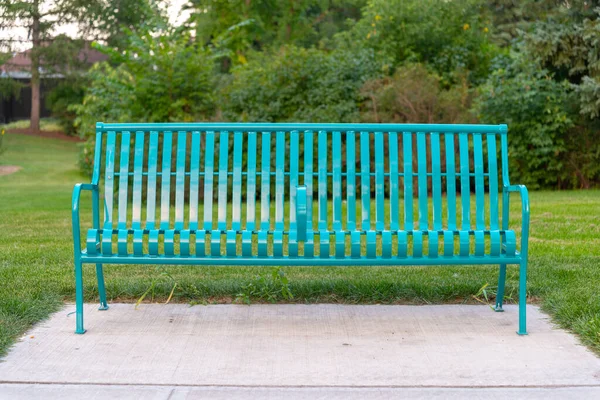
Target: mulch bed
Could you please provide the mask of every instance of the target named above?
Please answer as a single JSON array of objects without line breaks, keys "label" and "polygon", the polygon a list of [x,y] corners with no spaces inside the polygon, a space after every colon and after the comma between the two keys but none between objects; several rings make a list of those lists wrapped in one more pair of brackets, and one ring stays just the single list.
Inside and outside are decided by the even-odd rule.
[{"label": "mulch bed", "polygon": [[65,135],[62,131],[48,131],[32,132],[30,129],[24,128],[22,129],[11,129],[7,130],[7,133],[12,134],[20,134],[32,136],[36,136],[57,139],[69,141],[74,142],[83,142],[83,140],[78,137],[70,136]]}]

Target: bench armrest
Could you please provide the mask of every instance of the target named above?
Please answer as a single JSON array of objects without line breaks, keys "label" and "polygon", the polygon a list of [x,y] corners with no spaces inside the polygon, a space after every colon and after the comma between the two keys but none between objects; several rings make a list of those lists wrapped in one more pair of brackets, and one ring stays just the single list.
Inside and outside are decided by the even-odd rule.
[{"label": "bench armrest", "polygon": [[80,196],[82,191],[92,191],[93,209],[93,227],[97,229],[99,226],[99,211],[98,207],[99,203],[99,195],[98,186],[93,184],[87,184],[79,183],[74,186],[72,197],[72,224],[73,232],[74,248],[76,253],[81,251],[80,234],[80,219],[79,210]]},{"label": "bench armrest", "polygon": [[[522,218],[521,247],[520,251],[523,258],[527,258],[528,250],[529,225],[530,217],[530,205],[528,191],[525,185],[510,185],[504,187],[505,199],[502,206],[508,208],[508,195],[512,192],[519,192],[521,198]],[[502,212],[507,217],[503,224],[506,230],[508,227],[508,210]]]},{"label": "bench armrest", "polygon": [[306,186],[298,186],[296,192],[296,207],[297,233],[297,241],[306,241],[307,221],[307,190]]}]

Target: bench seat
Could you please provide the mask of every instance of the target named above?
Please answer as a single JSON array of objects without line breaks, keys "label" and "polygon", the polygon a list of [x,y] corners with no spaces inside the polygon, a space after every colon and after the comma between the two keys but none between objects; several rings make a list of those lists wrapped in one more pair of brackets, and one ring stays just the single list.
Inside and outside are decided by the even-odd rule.
[{"label": "bench seat", "polygon": [[[207,260],[207,264],[215,263],[215,258],[226,258],[230,264],[250,259],[254,260],[287,258],[304,259],[310,264],[349,258],[354,262],[358,259],[378,261],[384,259],[407,260],[406,264],[418,264],[420,260],[443,258],[444,263],[450,258],[458,258],[468,263],[470,259],[483,261],[502,257],[513,260],[518,256],[515,230],[429,231],[407,231],[401,230],[389,231],[327,231],[323,233],[334,240],[320,248],[319,232],[310,232],[303,246],[299,246],[288,238],[295,233],[290,230],[278,232],[288,240],[278,242],[274,240],[274,231],[269,231],[262,241],[258,239],[259,232],[246,231],[216,230],[211,231],[182,229],[161,230],[125,229],[102,230],[88,229],[85,257],[112,258],[118,262],[119,257],[161,257],[166,261],[170,259],[176,261],[183,257]],[[225,248],[220,244],[225,240]],[[261,252],[258,247],[264,247]]]}]

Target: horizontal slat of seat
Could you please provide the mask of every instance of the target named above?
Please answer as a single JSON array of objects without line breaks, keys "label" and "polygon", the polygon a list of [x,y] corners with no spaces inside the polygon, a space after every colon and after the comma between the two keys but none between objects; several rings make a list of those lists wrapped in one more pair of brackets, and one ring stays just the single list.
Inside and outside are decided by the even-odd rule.
[{"label": "horizontal slat of seat", "polygon": [[[514,231],[405,231],[401,230],[389,231],[364,231],[327,231],[327,237],[331,236],[335,238],[335,253],[322,254],[319,258],[344,258],[346,252],[341,240],[346,234],[352,236],[351,258],[359,258],[365,256],[370,259],[387,258],[403,258],[411,255],[417,258],[449,258],[456,257],[461,258],[475,256],[500,256],[501,236],[505,236],[504,255],[515,256],[516,236]],[[202,258],[227,257],[236,256],[232,260],[234,264],[237,256],[267,258],[274,256],[283,257],[288,254],[283,243],[283,236],[295,234],[295,231],[243,231],[239,232],[228,230],[199,231],[186,229],[152,230],[115,229],[102,232],[102,234],[117,238],[118,256],[139,255],[145,254],[155,256],[175,257],[182,256]],[[252,238],[257,238],[267,243],[270,237],[281,248],[281,252],[269,253],[266,247],[255,253],[250,246],[241,252],[237,250],[237,238],[252,243]],[[112,250],[104,254],[104,246],[99,253],[96,248],[100,240],[100,230],[90,229],[87,235],[86,247],[90,256],[113,256]],[[206,256],[202,250],[191,255],[191,245],[201,246],[206,236],[210,236],[211,253]],[[293,253],[294,258],[312,259],[314,254],[305,252]],[[360,240],[355,242],[355,238],[365,237],[366,253],[360,254]],[[227,239],[226,251],[221,251],[221,235],[226,235]],[[144,237],[148,238],[149,248],[142,251],[140,247]],[[397,236],[396,250],[392,250],[392,236]],[[134,241],[133,254],[127,249],[127,243]],[[490,246],[486,249],[484,242],[484,237],[490,237]],[[314,231],[310,235],[323,235],[324,232]],[[469,249],[472,243],[475,247],[475,252],[471,253]],[[443,252],[438,254],[438,243],[442,246]],[[179,254],[175,250],[177,241],[180,245]],[[455,248],[455,238],[458,238],[459,247]],[[381,239],[381,247],[376,243]],[[160,242],[164,245],[161,251]]]},{"label": "horizontal slat of seat", "polygon": [[121,257],[117,255],[103,257],[82,255],[82,261],[89,263],[120,264],[149,264],[182,265],[219,265],[223,266],[232,265],[275,266],[287,265],[294,266],[309,266],[316,265],[339,266],[366,266],[423,265],[475,265],[496,264],[500,263],[513,264],[520,262],[520,258],[503,255],[498,257],[485,256],[481,257],[464,257],[440,258],[416,257],[408,256],[403,258],[399,257],[383,258],[384,257],[369,258],[365,257],[340,259],[335,257],[306,259],[298,257],[294,258],[284,257],[205,257],[201,258],[177,256],[170,257],[158,256],[152,258],[131,256]]}]

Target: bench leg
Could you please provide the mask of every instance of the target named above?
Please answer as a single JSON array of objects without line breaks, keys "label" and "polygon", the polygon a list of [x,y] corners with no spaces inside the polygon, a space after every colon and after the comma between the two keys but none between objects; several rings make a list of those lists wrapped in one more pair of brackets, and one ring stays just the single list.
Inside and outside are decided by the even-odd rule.
[{"label": "bench leg", "polygon": [[519,282],[519,330],[516,332],[520,335],[527,335],[526,322],[526,288],[527,266],[527,259],[521,261],[520,267]]},{"label": "bench leg", "polygon": [[498,280],[496,300],[495,309],[496,312],[502,312],[504,311],[502,307],[505,289],[506,273],[506,264],[500,264],[499,276]]},{"label": "bench leg", "polygon": [[83,277],[82,264],[78,257],[76,257],[75,262],[75,284],[76,294],[75,298],[76,302],[76,327],[75,334],[83,334],[86,332],[84,328],[83,313]]},{"label": "bench leg", "polygon": [[98,286],[100,305],[99,310],[106,310],[109,308],[107,303],[106,296],[105,284],[103,272],[103,268],[102,264],[96,264],[96,271]]}]

